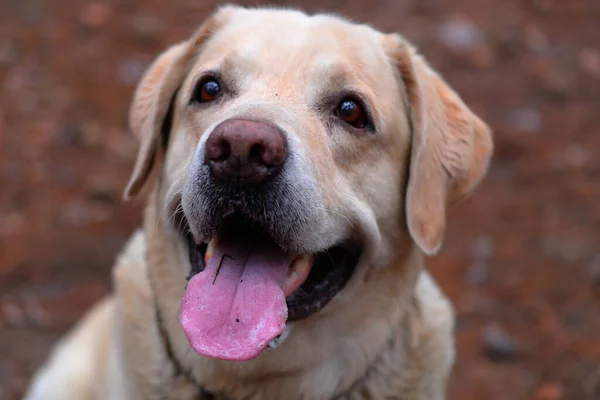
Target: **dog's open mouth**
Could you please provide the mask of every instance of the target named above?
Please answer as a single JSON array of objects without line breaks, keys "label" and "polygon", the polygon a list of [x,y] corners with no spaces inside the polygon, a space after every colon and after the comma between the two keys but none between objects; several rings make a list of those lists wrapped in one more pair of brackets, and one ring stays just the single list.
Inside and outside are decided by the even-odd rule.
[{"label": "dog's open mouth", "polygon": [[[293,254],[282,249],[260,225],[236,213],[227,217],[213,239],[208,243],[197,243],[190,233],[184,234],[189,247],[191,270],[180,312],[180,319],[186,335],[193,349],[200,354],[215,358],[230,360],[247,360],[258,356],[270,343],[274,343],[284,331],[287,322],[305,318],[321,310],[345,285],[352,275],[361,253],[357,246],[342,244],[312,255]],[[177,224],[186,225],[185,218],[182,213],[178,216],[184,219]]]}]

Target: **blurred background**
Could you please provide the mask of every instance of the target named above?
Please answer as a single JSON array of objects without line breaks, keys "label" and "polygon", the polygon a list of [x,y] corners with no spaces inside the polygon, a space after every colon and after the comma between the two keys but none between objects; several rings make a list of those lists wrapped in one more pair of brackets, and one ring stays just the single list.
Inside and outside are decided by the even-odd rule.
[{"label": "blurred background", "polygon": [[[533,399],[537,400],[600,399],[600,135],[600,0],[300,0],[270,2],[277,5],[292,5],[311,11],[338,12],[386,31],[398,31],[414,42],[471,107],[495,130],[496,153],[487,178],[471,198],[451,210],[447,237],[441,254],[429,260],[429,268],[456,305],[458,358],[449,388],[449,399]],[[0,0],[0,399],[19,399],[33,372],[47,356],[52,344],[74,323],[91,304],[110,291],[110,269],[116,253],[141,220],[142,199],[123,204],[121,197],[138,145],[126,129],[126,114],[135,84],[153,57],[168,45],[187,37],[218,2],[207,0]]]}]

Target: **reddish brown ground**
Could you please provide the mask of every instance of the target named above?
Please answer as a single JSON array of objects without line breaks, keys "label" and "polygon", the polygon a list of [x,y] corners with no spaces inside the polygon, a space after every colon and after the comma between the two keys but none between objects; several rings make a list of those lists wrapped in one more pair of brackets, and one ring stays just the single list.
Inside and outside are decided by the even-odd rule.
[{"label": "reddish brown ground", "polygon": [[[458,313],[458,360],[449,390],[451,399],[600,399],[600,2],[593,0],[454,0],[304,1],[295,2],[311,10],[339,11],[389,31],[399,30],[415,43],[495,131],[497,152],[487,179],[471,199],[452,210],[445,249],[429,263],[437,279],[455,303]],[[134,84],[145,65],[162,48],[188,34],[214,4],[199,0],[115,0],[111,2],[19,0],[0,1],[0,399],[17,399],[54,342],[95,301],[108,291],[112,258],[140,220],[140,202],[125,205],[119,200],[137,145],[125,130],[126,111]],[[504,360],[489,354],[490,348],[503,347]]]}]

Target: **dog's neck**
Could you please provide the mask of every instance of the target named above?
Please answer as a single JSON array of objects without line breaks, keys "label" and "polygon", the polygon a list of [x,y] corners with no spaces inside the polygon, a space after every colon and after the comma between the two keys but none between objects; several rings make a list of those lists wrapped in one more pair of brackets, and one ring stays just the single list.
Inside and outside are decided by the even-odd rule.
[{"label": "dog's neck", "polygon": [[[371,275],[368,282],[362,282],[362,298],[352,305],[352,310],[296,323],[290,336],[280,348],[266,352],[262,356],[243,365],[200,357],[192,351],[181,329],[178,316],[185,280],[185,272],[176,266],[181,264],[180,255],[175,249],[176,238],[166,237],[155,207],[149,207],[146,211],[145,225],[148,271],[155,298],[160,327],[169,344],[170,357],[179,364],[178,368],[187,375],[188,384],[201,387],[211,393],[222,393],[230,399],[292,399],[291,394],[297,394],[297,398],[316,399],[374,398],[378,396],[369,394],[369,388],[376,387],[379,393],[389,387],[390,393],[397,393],[404,387],[415,387],[403,381],[411,378],[406,372],[409,365],[416,365],[410,360],[415,326],[411,321],[418,313],[413,294],[423,260],[416,251]],[[357,398],[356,393],[365,393]]]},{"label": "dog's neck", "polygon": [[[413,390],[421,386],[421,382],[415,381],[424,375],[415,370],[414,366],[422,367],[427,364],[423,358],[423,343],[419,343],[418,331],[420,316],[417,304],[411,304],[406,317],[398,327],[399,335],[392,335],[374,360],[363,373],[361,377],[342,393],[333,395],[330,400],[353,400],[381,398],[382,394],[386,394],[386,398],[395,399],[404,399],[417,398],[419,394]],[[173,383],[177,391],[187,393],[187,397],[183,396],[182,399],[199,400],[236,400],[222,393],[210,392],[178,365],[175,367],[179,372]],[[165,346],[170,346],[169,338],[164,336]],[[262,394],[251,398],[263,399],[268,397]],[[268,387],[268,377],[263,384]],[[178,363],[176,359],[172,359],[172,363]]]}]

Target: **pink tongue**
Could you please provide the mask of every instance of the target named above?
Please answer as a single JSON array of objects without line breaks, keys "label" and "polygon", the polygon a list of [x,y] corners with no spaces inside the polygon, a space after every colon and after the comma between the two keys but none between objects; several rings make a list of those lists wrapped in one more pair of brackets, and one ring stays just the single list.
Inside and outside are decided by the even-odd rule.
[{"label": "pink tongue", "polygon": [[180,321],[190,344],[197,353],[205,356],[227,360],[249,360],[259,355],[269,342],[283,332],[287,318],[287,308],[284,294],[281,287],[285,280],[288,268],[293,260],[293,256],[283,251],[274,243],[266,240],[258,241],[236,240],[232,237],[218,238],[211,257],[204,271],[194,276],[189,282],[182,301],[180,312]]}]

